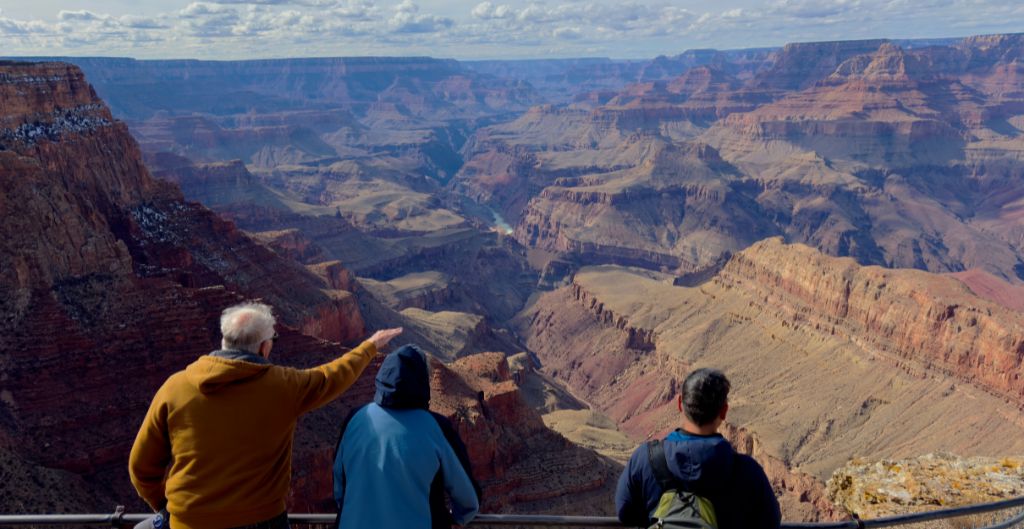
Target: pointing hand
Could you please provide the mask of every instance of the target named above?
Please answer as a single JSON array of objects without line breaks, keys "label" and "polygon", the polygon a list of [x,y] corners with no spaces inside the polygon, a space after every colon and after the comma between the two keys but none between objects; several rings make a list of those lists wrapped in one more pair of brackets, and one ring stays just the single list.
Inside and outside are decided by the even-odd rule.
[{"label": "pointing hand", "polygon": [[396,328],[386,329],[377,331],[367,340],[374,343],[375,347],[379,349],[388,344],[391,340],[399,335],[403,332],[403,328],[400,327]]}]

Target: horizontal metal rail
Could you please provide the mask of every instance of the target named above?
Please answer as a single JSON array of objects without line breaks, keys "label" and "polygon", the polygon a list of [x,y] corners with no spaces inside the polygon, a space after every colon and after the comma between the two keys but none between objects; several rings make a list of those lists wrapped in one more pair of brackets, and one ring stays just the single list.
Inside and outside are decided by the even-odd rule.
[{"label": "horizontal metal rail", "polygon": [[[782,529],[847,529],[891,527],[941,519],[946,519],[1024,507],[1024,496],[1001,501],[872,519],[814,523],[796,522],[782,522]],[[614,517],[539,515],[491,514],[480,514],[468,525],[473,526],[541,526],[564,527],[625,527]],[[0,525],[97,525],[118,526],[137,523],[148,518],[151,514],[126,513],[119,507],[113,514],[63,514],[41,515],[20,514],[14,515],[0,515]],[[331,524],[336,518],[334,514],[289,514],[289,522],[299,524]],[[983,529],[1007,529],[1024,522],[1024,510],[1004,520]]]},{"label": "horizontal metal rail", "polygon": [[1024,509],[1020,513],[1000,523],[995,524],[988,527],[985,529],[1007,529],[1011,528],[1024,521]]}]

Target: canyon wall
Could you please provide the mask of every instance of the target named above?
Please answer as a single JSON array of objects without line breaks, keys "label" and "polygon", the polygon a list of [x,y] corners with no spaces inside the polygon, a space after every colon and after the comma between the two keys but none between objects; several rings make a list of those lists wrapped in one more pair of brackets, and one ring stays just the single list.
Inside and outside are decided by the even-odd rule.
[{"label": "canyon wall", "polygon": [[[152,395],[166,377],[219,345],[218,314],[227,306],[256,297],[276,307],[280,337],[273,360],[302,368],[330,360],[340,352],[338,342],[354,343],[367,334],[353,276],[338,261],[324,261],[307,268],[263,246],[201,205],[184,201],[177,186],[152,178],[124,124],[115,120],[76,67],[58,63],[0,63],[0,373],[0,494],[5,504],[29,512],[104,512],[119,502],[138,512],[144,509],[127,479],[127,454]],[[439,366],[435,372],[443,410],[459,425],[482,472],[486,507],[505,510],[542,509],[585,511],[609,497],[616,468],[590,452],[573,446],[545,428],[536,414],[520,403],[499,354],[465,374]],[[296,436],[291,508],[297,511],[330,510],[330,463],[340,421],[351,408],[372,399],[374,365],[342,399],[300,420]],[[302,239],[275,239],[285,249]],[[561,479],[566,475],[578,475],[582,481]],[[475,373],[491,382],[475,381]]]},{"label": "canyon wall", "polygon": [[[366,333],[355,298],[255,242],[201,206],[184,202],[176,188],[152,178],[142,163],[140,151],[122,123],[115,121],[77,68],[60,63],[0,65],[0,111],[0,174],[4,174],[0,199],[2,330],[0,353],[3,381],[3,446],[27,467],[59,470],[71,483],[84,477],[94,488],[93,497],[130,499],[124,461],[138,423],[156,387],[169,374],[218,345],[217,313],[230,304],[257,297],[275,306],[285,336],[302,327],[330,340],[351,342]],[[59,493],[59,489],[39,492],[41,499]],[[324,349],[321,340],[306,337],[306,341]]]},{"label": "canyon wall", "polygon": [[859,266],[851,259],[834,259],[801,245],[784,246],[777,238],[757,243],[728,262],[716,279],[728,288],[742,289],[794,325],[806,325],[873,350],[899,364],[906,362],[909,368],[940,371],[1024,406],[1024,387],[1020,374],[1024,351],[1024,321],[1019,312],[981,300],[957,280],[924,272]]},{"label": "canyon wall", "polygon": [[[851,256],[859,263],[953,273],[976,270],[1019,285],[1024,264],[1020,224],[1022,79],[1018,72],[1021,34],[944,41],[927,46],[901,41],[876,40],[790,44],[752,63],[738,55],[722,55],[708,63],[696,63],[669,78],[635,82],[616,90],[597,90],[579,95],[573,104],[539,106],[513,120],[478,129],[462,148],[466,162],[450,184],[454,191],[494,208],[513,224],[520,243],[556,254],[558,258],[579,265],[624,264],[684,274],[702,270],[765,237],[780,235],[836,256]],[[681,155],[688,152],[714,153],[707,157]]]},{"label": "canyon wall", "polygon": [[830,512],[822,484],[832,471],[854,457],[901,457],[942,450],[961,454],[999,456],[1021,451],[1018,379],[1021,354],[1018,343],[1024,321],[1019,313],[977,297],[955,279],[919,271],[860,267],[852,259],[828,257],[809,247],[767,239],[732,257],[716,275],[691,286],[677,286],[673,275],[615,266],[586,267],[577,272],[568,286],[543,294],[520,315],[520,332],[547,372],[614,420],[637,441],[679,426],[675,400],[685,374],[697,367],[721,368],[733,382],[726,436],[762,461],[786,507],[786,518],[825,516]]}]

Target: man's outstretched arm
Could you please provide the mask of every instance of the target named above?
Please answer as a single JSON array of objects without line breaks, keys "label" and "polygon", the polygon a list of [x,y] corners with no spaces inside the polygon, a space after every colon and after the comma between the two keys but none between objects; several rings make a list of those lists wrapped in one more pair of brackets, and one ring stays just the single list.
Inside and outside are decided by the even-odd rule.
[{"label": "man's outstretched arm", "polygon": [[402,332],[402,327],[378,331],[360,345],[333,361],[311,369],[299,370],[299,412],[304,413],[322,406],[336,399],[355,382],[380,349]]}]

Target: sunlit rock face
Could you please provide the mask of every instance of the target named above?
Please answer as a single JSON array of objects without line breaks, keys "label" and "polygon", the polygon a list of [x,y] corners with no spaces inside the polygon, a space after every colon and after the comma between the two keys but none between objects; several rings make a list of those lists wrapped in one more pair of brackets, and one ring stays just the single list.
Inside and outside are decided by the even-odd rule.
[{"label": "sunlit rock face", "polygon": [[[1020,456],[1002,457],[959,457],[945,452],[912,458],[871,461],[857,459],[836,470],[828,483],[829,496],[837,503],[863,518],[873,518],[990,502],[1018,497],[1024,494],[1024,460]],[[1006,512],[996,514],[1007,518]]]},{"label": "sunlit rock face", "polygon": [[721,368],[732,380],[727,436],[743,450],[756,455],[769,472],[791,518],[828,515],[824,480],[853,457],[910,457],[933,451],[998,456],[1017,454],[1023,449],[1019,408],[1022,398],[1019,373],[1024,322],[1023,314],[980,298],[954,278],[921,271],[863,267],[850,258],[833,258],[807,246],[768,238],[733,256],[718,273],[692,285],[675,285],[676,275],[611,265],[586,267],[577,272],[569,285],[543,294],[520,314],[518,330],[547,372],[619,424],[623,431],[639,440],[680,426],[676,400],[686,373],[697,367]]},{"label": "sunlit rock face", "polygon": [[583,264],[629,264],[678,273],[698,272],[767,236],[780,235],[832,255],[854,257],[859,263],[956,273],[974,269],[1020,284],[1022,232],[1017,212],[1022,191],[1021,118],[1024,103],[1019,66],[1021,34],[963,39],[928,48],[882,40],[791,44],[773,52],[766,61],[738,63],[726,59],[693,67],[672,80],[640,82],[610,93],[596,91],[572,104],[537,107],[516,119],[477,130],[464,147],[465,164],[453,181],[453,189],[495,208],[515,226],[515,238],[525,245],[554,252]]}]

